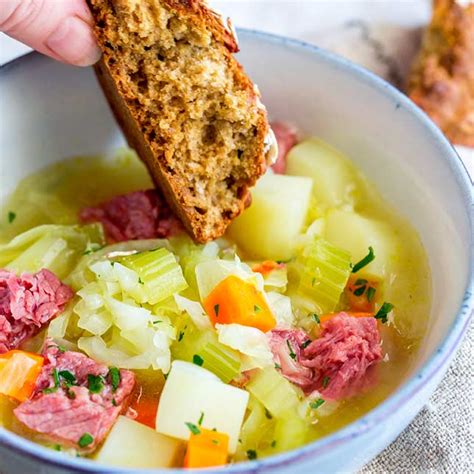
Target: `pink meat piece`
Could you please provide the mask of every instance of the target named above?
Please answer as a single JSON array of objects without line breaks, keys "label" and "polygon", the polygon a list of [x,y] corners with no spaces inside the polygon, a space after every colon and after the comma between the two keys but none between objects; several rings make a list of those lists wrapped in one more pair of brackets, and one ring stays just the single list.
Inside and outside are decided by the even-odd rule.
[{"label": "pink meat piece", "polygon": [[320,391],[323,397],[336,400],[353,396],[369,387],[375,382],[373,371],[374,365],[382,359],[381,341],[376,319],[372,317],[360,318],[354,318],[343,312],[322,324],[322,334],[303,350],[301,362],[303,366],[314,370],[315,380],[315,388]]},{"label": "pink meat piece", "polygon": [[83,223],[99,222],[103,224],[108,241],[112,243],[130,240],[161,238],[167,238],[182,231],[182,225],[173,213],[158,190],[152,189],[150,190],[133,192],[128,194],[117,196],[108,201],[97,206],[82,209],[79,213],[79,218]]},{"label": "pink meat piece", "polygon": [[[30,429],[43,435],[48,440],[88,452],[92,451],[105,438],[124,407],[135,385],[135,374],[127,370],[119,370],[120,380],[118,386],[114,389],[108,367],[95,361],[80,353],[71,351],[62,351],[52,340],[46,340],[43,352],[45,364],[36,382],[34,393],[30,399],[20,404],[14,411],[15,416]],[[53,374],[56,369],[58,374],[66,370],[76,378],[73,385],[67,385],[64,378],[60,375],[60,385],[56,390]],[[89,392],[88,375],[100,376],[104,387],[98,393]],[[87,433],[92,437],[92,443],[81,448],[78,443],[82,436]]]},{"label": "pink meat piece", "polygon": [[374,372],[375,364],[382,359],[382,352],[380,336],[375,318],[354,318],[343,312],[321,324],[321,336],[308,344],[309,337],[301,330],[275,330],[270,333],[270,346],[273,353],[275,362],[281,367],[282,374],[289,380],[299,386],[308,394],[314,391],[319,391],[324,398],[336,400],[353,396],[371,386],[375,383]]},{"label": "pink meat piece", "polygon": [[287,124],[280,122],[272,122],[271,127],[275,135],[278,145],[278,156],[276,162],[272,166],[273,171],[278,174],[284,174],[286,171],[287,157],[288,153],[298,142],[296,130],[295,128]]},{"label": "pink meat piece", "polygon": [[62,311],[64,307],[73,296],[73,291],[68,286],[63,284],[51,271],[44,269],[34,274],[25,273],[19,276],[9,270],[0,270],[0,353],[4,353],[10,350],[18,348],[20,344],[40,331],[45,325]]},{"label": "pink meat piece", "polygon": [[274,329],[269,334],[269,343],[275,362],[279,367],[284,376],[289,380],[304,389],[310,390],[314,384],[314,374],[312,369],[301,366],[301,359],[304,344],[311,339],[303,330],[292,330]]}]

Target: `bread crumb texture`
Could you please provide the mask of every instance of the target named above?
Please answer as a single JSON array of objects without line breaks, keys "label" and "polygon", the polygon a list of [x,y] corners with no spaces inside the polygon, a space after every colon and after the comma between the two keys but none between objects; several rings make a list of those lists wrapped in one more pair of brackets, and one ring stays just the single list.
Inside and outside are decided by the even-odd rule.
[{"label": "bread crumb texture", "polygon": [[221,236],[229,224],[250,202],[249,189],[265,171],[265,138],[268,132],[267,117],[252,83],[232,55],[238,48],[232,34],[219,17],[198,0],[88,0],[95,20],[97,38],[105,54],[96,68],[102,86],[131,146],[135,148],[148,167],[156,183],[195,240],[205,242]]}]

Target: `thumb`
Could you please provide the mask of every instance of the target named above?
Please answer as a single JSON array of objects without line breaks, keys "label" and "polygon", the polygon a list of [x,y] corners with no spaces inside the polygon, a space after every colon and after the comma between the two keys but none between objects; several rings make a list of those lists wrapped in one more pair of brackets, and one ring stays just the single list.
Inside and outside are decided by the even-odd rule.
[{"label": "thumb", "polygon": [[92,22],[92,17],[84,0],[0,0],[0,31],[28,45],[42,53],[64,62],[85,67],[94,63],[100,58],[100,51],[94,38],[91,26]]}]

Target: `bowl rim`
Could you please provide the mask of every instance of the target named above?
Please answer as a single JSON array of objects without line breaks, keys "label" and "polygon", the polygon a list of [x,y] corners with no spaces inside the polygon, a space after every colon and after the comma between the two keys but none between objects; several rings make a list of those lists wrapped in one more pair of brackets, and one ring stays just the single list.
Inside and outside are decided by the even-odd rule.
[{"label": "bowl rim", "polygon": [[[219,468],[199,470],[201,472],[225,471],[231,474],[257,472],[287,467],[317,456],[369,431],[382,421],[391,417],[415,395],[422,390],[436,373],[445,368],[459,346],[466,332],[474,312],[474,239],[472,231],[469,246],[469,271],[467,284],[455,318],[443,340],[440,342],[424,365],[415,372],[387,398],[363,416],[338,431],[299,448],[284,453],[259,460],[244,462]],[[327,51],[307,42],[281,35],[245,28],[238,28],[239,35],[272,43],[285,48],[304,51],[318,57],[320,61],[334,65],[390,96],[398,107],[402,106],[409,110],[432,136],[443,158],[448,164],[461,192],[466,208],[470,228],[473,229],[474,209],[472,183],[465,165],[455,149],[431,119],[406,96],[385,80],[361,66],[334,53]],[[123,468],[104,465],[88,459],[71,458],[55,452],[0,427],[0,444],[14,451],[19,455],[59,468],[69,468],[78,473],[131,473],[146,472],[179,474],[184,471],[180,468],[166,468],[147,469]],[[11,67],[41,54],[32,52],[8,62],[0,67],[0,74]]]}]

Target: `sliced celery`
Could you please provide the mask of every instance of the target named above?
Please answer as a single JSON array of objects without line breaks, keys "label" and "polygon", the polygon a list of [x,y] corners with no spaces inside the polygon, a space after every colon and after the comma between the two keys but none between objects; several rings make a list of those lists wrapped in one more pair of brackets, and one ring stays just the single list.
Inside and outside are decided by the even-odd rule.
[{"label": "sliced celery", "polygon": [[177,262],[175,256],[164,247],[159,249],[140,253],[120,258],[119,261],[124,265],[132,269],[138,274],[140,283],[142,284],[147,297],[147,303],[154,305],[167,298],[186,289],[188,285],[183,275],[181,268]]},{"label": "sliced celery", "polygon": [[300,402],[302,395],[295,386],[294,386],[274,369],[272,366],[259,371],[250,381],[245,387],[256,399],[260,401],[269,412],[274,416],[282,416],[286,413],[296,408]]},{"label": "sliced celery", "polygon": [[171,349],[173,358],[196,363],[216,374],[222,380],[227,383],[234,379],[240,373],[241,367],[241,358],[238,352],[231,349],[218,342],[217,335],[211,330],[199,331],[190,320],[186,318],[181,324],[177,323],[177,339]]},{"label": "sliced celery", "polygon": [[350,275],[351,269],[350,264],[351,258],[349,253],[328,243],[325,239],[317,238],[304,248],[297,261],[300,279],[297,294],[303,298],[308,298],[315,303],[321,314],[333,312],[339,301]]}]

